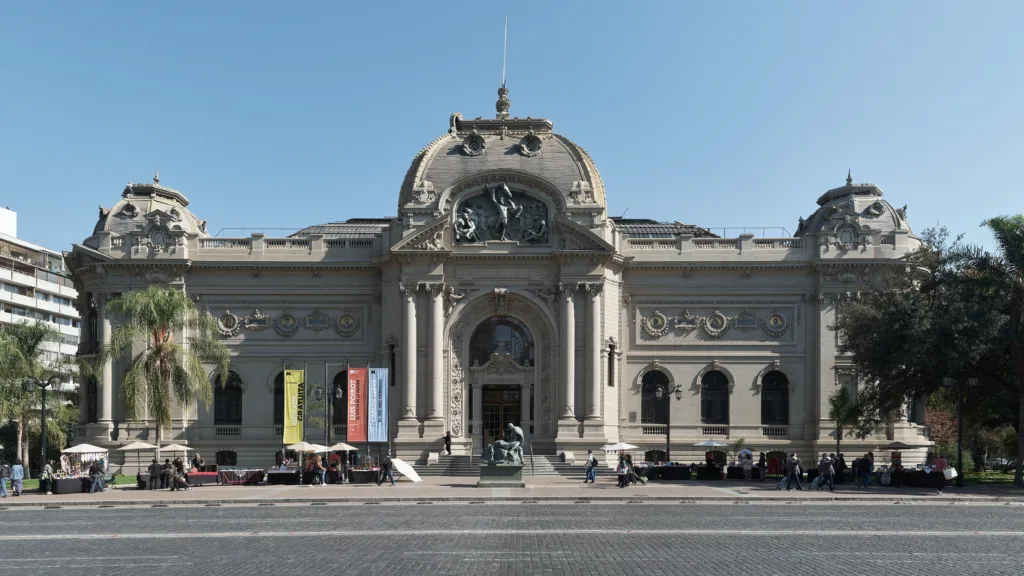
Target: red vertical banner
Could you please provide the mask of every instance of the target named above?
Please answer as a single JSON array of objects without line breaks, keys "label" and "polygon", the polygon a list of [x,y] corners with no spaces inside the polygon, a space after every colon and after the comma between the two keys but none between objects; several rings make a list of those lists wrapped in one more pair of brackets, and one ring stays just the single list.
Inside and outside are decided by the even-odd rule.
[{"label": "red vertical banner", "polygon": [[348,369],[348,409],[347,442],[367,442],[367,407],[368,368]]}]

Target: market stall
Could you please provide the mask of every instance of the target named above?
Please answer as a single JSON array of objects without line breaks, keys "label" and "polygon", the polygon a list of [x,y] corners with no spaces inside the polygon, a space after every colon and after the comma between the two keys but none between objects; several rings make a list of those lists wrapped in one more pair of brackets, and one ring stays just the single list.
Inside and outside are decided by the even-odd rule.
[{"label": "market stall", "polygon": [[189,471],[185,476],[190,486],[196,486],[208,484],[219,484],[219,472],[207,472]]},{"label": "market stall", "polygon": [[221,485],[256,485],[263,481],[266,474],[262,469],[223,469],[219,471]]},{"label": "market stall", "polygon": [[89,470],[93,462],[99,462],[101,468],[104,472],[104,483],[111,479],[105,475],[108,456],[108,450],[88,444],[81,444],[67,449],[62,452],[60,470],[54,470],[51,491],[55,494],[62,494],[88,492],[92,486]]},{"label": "market stall", "polygon": [[363,469],[348,469],[348,482],[355,484],[361,484],[376,483],[380,472],[380,468],[374,467],[373,468]]}]

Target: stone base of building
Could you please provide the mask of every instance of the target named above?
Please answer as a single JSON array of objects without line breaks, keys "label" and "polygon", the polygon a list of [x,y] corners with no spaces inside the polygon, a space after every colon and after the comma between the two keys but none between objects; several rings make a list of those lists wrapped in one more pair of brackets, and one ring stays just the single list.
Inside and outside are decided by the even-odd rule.
[{"label": "stone base of building", "polygon": [[526,486],[522,479],[522,473],[523,465],[517,464],[486,464],[480,466],[480,479],[477,484],[477,487],[486,488],[521,488]]}]

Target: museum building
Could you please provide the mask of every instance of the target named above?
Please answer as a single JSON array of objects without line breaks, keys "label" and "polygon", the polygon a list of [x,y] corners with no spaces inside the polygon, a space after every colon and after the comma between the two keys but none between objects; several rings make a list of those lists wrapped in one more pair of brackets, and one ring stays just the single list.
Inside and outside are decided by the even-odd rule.
[{"label": "museum building", "polygon": [[[636,445],[654,459],[670,445],[672,461],[703,461],[704,450],[693,445],[709,438],[729,442],[742,438],[753,451],[794,451],[807,456],[836,448],[827,399],[837,386],[857,387],[848,359],[837,354],[837,335],[829,328],[842,306],[921,244],[906,221],[906,208],[894,209],[874,184],[847,183],[822,193],[792,238],[720,237],[697,225],[609,217],[605,188],[594,161],[581,146],[554,131],[551,120],[510,117],[507,90],[501,88],[493,120],[451,115],[447,131],[417,152],[401,184],[394,218],[358,218],[311,226],[287,237],[211,237],[207,223],[191,212],[185,194],[159,183],[128,184],[112,208],[101,208],[95,230],[65,256],[74,278],[83,325],[79,355],[93,356],[119,320],[106,313],[106,303],[117,294],[157,284],[185,289],[201,310],[215,317],[232,356],[231,375],[209,374],[215,385],[214,403],[176,412],[166,440],[187,444],[221,465],[270,466],[281,445],[284,396],[283,369],[307,369],[308,396],[325,399],[327,430],[307,430],[310,442],[346,439],[346,367],[390,368],[389,413],[392,452],[417,463],[442,450],[442,436],[451,431],[453,454],[478,454],[510,421],[523,427],[529,454],[577,453],[619,441]],[[82,390],[78,440],[112,449],[137,439],[155,439],[154,420],[127,421],[118,388],[125,361],[113,360]],[[926,429],[911,415],[883,424],[866,440],[843,439],[851,451],[866,451],[890,440],[927,445]]]}]

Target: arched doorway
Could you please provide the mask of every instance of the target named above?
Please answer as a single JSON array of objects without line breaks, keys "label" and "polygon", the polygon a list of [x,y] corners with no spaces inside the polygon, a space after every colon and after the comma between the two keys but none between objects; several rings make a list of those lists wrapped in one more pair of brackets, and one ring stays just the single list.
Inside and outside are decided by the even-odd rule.
[{"label": "arched doorway", "polygon": [[503,437],[508,424],[522,426],[525,421],[532,421],[532,405],[524,388],[532,382],[534,345],[533,337],[529,329],[523,322],[511,317],[493,317],[479,324],[475,330],[469,344],[469,356],[472,385],[470,389],[471,405],[477,407],[474,395],[480,395],[479,403],[480,415],[471,417],[480,421],[479,448],[483,447]]}]

